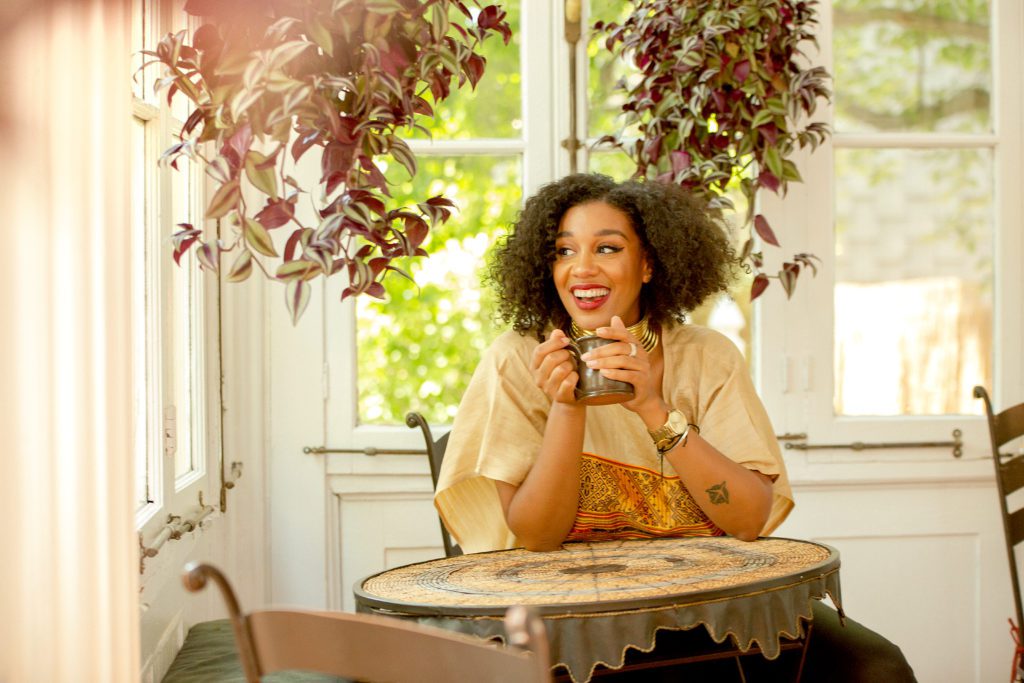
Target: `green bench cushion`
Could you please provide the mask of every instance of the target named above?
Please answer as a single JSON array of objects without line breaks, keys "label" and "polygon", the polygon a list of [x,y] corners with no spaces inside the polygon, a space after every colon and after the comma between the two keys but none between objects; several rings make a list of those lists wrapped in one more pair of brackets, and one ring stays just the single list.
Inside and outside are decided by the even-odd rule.
[{"label": "green bench cushion", "polygon": [[[164,678],[162,683],[245,683],[245,677],[238,657],[230,621],[223,619],[196,624],[190,630],[182,647]],[[277,672],[263,677],[264,683],[338,683],[346,680],[330,676],[307,672]]]}]

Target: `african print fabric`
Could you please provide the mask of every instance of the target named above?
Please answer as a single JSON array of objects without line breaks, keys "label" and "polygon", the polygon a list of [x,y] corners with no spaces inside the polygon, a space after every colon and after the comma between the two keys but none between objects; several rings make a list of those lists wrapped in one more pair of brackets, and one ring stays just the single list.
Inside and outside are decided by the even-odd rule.
[{"label": "african print fabric", "polygon": [[663,476],[661,472],[617,462],[584,452],[581,465],[580,498],[575,522],[566,541],[594,541],[620,539],[637,539],[663,537],[724,535],[722,531],[707,517],[677,476]]}]

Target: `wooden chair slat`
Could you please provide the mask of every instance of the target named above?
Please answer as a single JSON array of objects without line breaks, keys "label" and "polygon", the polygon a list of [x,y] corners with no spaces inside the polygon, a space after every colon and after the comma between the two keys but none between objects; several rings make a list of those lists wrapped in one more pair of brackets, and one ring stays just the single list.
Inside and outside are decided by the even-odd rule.
[{"label": "wooden chair slat", "polygon": [[997,446],[1001,446],[1014,439],[1024,435],[1024,404],[1019,404],[1006,409],[995,415],[994,419],[995,425],[993,437]]},{"label": "wooden chair slat", "polygon": [[1004,495],[1008,495],[1024,487],[1024,456],[1016,456],[1011,459],[1001,462],[1000,469],[1003,491]]},{"label": "wooden chair slat", "polygon": [[1024,539],[1024,507],[1013,512],[1008,515],[1008,531],[1011,545],[1016,545]]}]

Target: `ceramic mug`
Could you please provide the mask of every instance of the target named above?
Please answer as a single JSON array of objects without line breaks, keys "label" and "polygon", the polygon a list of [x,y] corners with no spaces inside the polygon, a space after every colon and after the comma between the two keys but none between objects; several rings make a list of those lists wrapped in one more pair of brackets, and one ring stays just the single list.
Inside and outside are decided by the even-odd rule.
[{"label": "ceramic mug", "polygon": [[605,338],[595,335],[589,335],[571,341],[566,348],[574,358],[579,378],[574,393],[577,401],[586,405],[601,405],[619,403],[632,399],[635,394],[633,384],[609,378],[601,374],[600,370],[588,367],[585,361],[581,361],[581,356],[592,350],[605,345],[618,342],[618,340]]}]

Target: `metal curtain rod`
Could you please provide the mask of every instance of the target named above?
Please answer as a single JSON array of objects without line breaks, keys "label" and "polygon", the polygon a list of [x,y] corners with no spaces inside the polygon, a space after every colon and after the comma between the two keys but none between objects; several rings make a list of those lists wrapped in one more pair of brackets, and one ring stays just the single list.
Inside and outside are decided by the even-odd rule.
[{"label": "metal curtain rod", "polygon": [[375,456],[379,454],[412,455],[422,455],[428,452],[424,449],[398,449],[378,448],[370,446],[362,448],[329,448],[321,446],[313,447],[308,446],[303,448],[303,453],[315,455],[328,454],[361,454],[369,456]]},{"label": "metal curtain rod", "polygon": [[841,449],[852,450],[856,451],[882,449],[931,448],[951,448],[953,457],[960,458],[963,450],[962,431],[956,428],[952,431],[953,441],[913,442],[875,442],[871,443],[859,442],[836,444],[786,443],[784,448],[796,450]]}]

